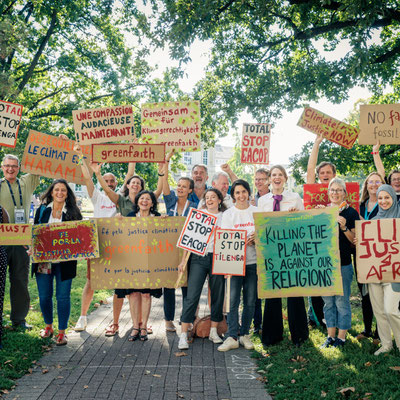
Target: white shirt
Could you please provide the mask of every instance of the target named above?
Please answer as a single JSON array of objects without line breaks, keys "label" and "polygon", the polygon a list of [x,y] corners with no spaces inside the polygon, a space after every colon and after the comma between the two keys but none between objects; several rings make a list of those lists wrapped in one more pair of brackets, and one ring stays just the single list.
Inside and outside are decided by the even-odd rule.
[{"label": "white shirt", "polygon": [[[224,198],[223,202],[226,208],[228,209],[232,207],[233,207],[234,204],[232,199],[230,195],[228,193]],[[203,197],[198,204],[198,209],[202,209],[205,208],[205,202]]]},{"label": "white shirt", "polygon": [[[280,202],[280,211],[287,211],[291,208],[295,208],[299,210],[304,210],[303,202],[301,198],[298,193],[287,191],[289,190],[284,190],[282,194],[283,198]],[[268,212],[273,212],[273,205],[274,201],[272,192],[271,192],[259,198],[258,205],[259,211]]]},{"label": "white shirt", "polygon": [[60,215],[60,218],[53,217],[53,202],[50,202],[47,207],[52,209],[51,210],[50,216],[48,222],[49,223],[62,222],[62,213],[66,213],[66,211],[65,202],[63,208]]},{"label": "white shirt", "polygon": [[[215,231],[214,231],[207,246],[206,253],[213,253],[214,245],[214,239]],[[219,214],[215,214],[209,213],[217,217],[216,224],[215,222],[216,227],[221,227],[222,217],[223,213],[221,212],[217,213]]]},{"label": "white shirt", "polygon": [[[259,208],[251,205],[247,209],[241,210],[234,206],[230,208],[223,213],[221,224],[221,229],[233,229],[246,230],[248,235],[255,232],[255,227],[253,215],[254,212],[258,212],[261,210]],[[257,259],[256,254],[255,245],[247,246],[246,248],[246,265],[251,264],[255,264]]]},{"label": "white shirt", "polygon": [[95,218],[106,218],[113,217],[117,211],[116,206],[105,194],[100,192],[96,187],[94,190],[91,199],[94,207],[93,214]]}]

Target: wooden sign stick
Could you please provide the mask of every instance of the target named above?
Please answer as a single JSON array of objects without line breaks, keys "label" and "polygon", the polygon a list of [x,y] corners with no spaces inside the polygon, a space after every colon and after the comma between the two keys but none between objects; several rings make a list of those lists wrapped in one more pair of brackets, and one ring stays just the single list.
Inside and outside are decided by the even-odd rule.
[{"label": "wooden sign stick", "polygon": [[177,289],[181,280],[186,269],[187,263],[191,253],[188,250],[187,252],[184,259],[184,264],[182,272],[179,272],[179,274],[177,280],[175,284],[175,289]]},{"label": "wooden sign stick", "polygon": [[232,275],[228,275],[227,279],[227,283],[226,300],[227,298],[226,307],[226,312],[229,313],[230,311],[230,295],[231,279]]}]

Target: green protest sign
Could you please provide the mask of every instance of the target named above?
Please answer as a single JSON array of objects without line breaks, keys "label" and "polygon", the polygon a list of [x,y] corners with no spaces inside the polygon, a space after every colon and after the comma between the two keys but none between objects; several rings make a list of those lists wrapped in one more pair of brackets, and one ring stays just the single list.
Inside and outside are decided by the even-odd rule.
[{"label": "green protest sign", "polygon": [[343,293],[340,269],[340,259],[338,243],[338,226],[337,221],[338,209],[333,207],[296,212],[281,212],[253,213],[256,230],[256,241],[258,280],[258,298],[266,298],[342,295]]}]

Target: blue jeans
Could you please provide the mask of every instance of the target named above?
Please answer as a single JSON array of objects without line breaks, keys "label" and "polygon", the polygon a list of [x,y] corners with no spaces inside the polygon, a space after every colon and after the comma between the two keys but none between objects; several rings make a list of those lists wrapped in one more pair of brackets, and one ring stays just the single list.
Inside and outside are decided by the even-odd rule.
[{"label": "blue jeans", "polygon": [[52,264],[52,274],[46,274],[36,273],[36,279],[38,288],[40,303],[40,307],[46,324],[53,324],[53,283],[55,277],[56,285],[57,312],[58,314],[58,329],[63,330],[67,329],[71,306],[70,303],[70,296],[72,279],[61,281],[61,268],[59,264]]},{"label": "blue jeans", "polygon": [[326,322],[326,327],[331,328],[336,327],[342,330],[347,330],[351,328],[351,307],[350,302],[351,284],[354,273],[352,264],[341,266],[342,281],[343,287],[343,296],[323,296],[324,304],[324,314]]},{"label": "blue jeans", "polygon": [[246,273],[244,277],[240,276],[232,276],[231,280],[230,303],[230,311],[227,318],[228,326],[228,336],[236,339],[238,335],[239,325],[239,317],[238,310],[240,302],[242,288],[243,286],[243,309],[241,321],[240,336],[249,334],[250,327],[254,314],[256,298],[257,298],[257,283],[256,264],[250,264],[246,266]]},{"label": "blue jeans", "polygon": [[[167,321],[173,321],[175,317],[175,289],[171,288],[163,288],[164,304],[163,303],[164,313],[164,319]],[[182,293],[182,301],[184,304],[187,294],[187,287],[181,287]],[[183,309],[183,304],[182,307]]]}]

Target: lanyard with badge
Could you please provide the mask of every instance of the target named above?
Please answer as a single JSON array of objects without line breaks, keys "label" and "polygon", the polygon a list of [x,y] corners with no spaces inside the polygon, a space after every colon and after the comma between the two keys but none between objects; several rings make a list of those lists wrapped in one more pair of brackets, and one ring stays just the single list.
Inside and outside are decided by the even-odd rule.
[{"label": "lanyard with badge", "polygon": [[[20,209],[17,205],[16,201],[11,185],[8,180],[5,179],[6,183],[7,182],[14,206],[14,213],[15,223],[26,223],[25,215],[25,211],[23,207],[22,194],[22,192],[20,184],[19,179],[17,179],[18,189],[19,187],[19,191]],[[3,179],[0,183],[1,186],[1,182],[2,184],[4,180]]]},{"label": "lanyard with badge", "polygon": [[[187,199],[185,206],[181,215],[184,216],[186,210],[189,204],[189,202]],[[175,207],[173,212],[173,216],[178,216],[177,207],[178,202],[176,202]]]}]

